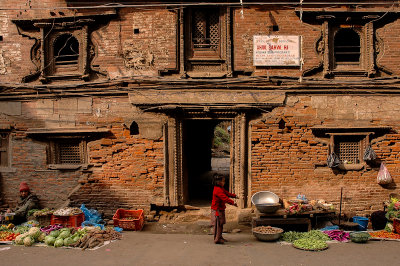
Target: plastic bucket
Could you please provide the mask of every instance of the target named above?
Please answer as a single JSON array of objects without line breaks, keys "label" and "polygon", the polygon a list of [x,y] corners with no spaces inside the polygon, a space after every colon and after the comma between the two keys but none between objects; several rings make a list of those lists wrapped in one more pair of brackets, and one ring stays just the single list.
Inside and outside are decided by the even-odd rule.
[{"label": "plastic bucket", "polygon": [[366,231],[368,226],[369,219],[365,217],[355,216],[353,218],[353,222],[358,224],[359,225],[358,227],[359,231]]}]

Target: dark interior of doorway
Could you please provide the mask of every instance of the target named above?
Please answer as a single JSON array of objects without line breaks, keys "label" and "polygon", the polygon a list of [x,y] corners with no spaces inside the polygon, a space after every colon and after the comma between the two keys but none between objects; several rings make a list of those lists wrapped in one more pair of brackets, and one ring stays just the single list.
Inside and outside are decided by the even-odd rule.
[{"label": "dark interior of doorway", "polygon": [[229,188],[230,149],[230,135],[231,121],[225,120],[201,119],[193,119],[184,121],[183,148],[184,174],[185,182],[186,203],[195,206],[207,206],[211,205],[213,185],[213,175],[216,173],[223,174],[226,178],[225,189]]}]

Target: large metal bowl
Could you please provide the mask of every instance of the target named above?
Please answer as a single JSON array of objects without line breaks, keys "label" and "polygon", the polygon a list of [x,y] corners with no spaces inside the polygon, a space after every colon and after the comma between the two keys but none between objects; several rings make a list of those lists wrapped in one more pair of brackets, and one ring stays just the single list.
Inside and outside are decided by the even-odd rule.
[{"label": "large metal bowl", "polygon": [[256,193],[252,196],[251,200],[254,205],[261,204],[275,204],[279,203],[279,198],[275,193],[268,191],[261,191]]},{"label": "large metal bowl", "polygon": [[266,204],[257,204],[255,205],[258,211],[262,213],[273,213],[277,211],[281,206],[279,203],[274,203],[268,204],[268,203]]},{"label": "large metal bowl", "polygon": [[272,192],[268,191],[261,191],[254,194],[251,199],[252,203],[256,206],[257,210],[262,213],[273,213],[277,211],[280,207],[279,198],[277,195]]},{"label": "large metal bowl", "polygon": [[278,240],[281,236],[283,232],[283,231],[279,233],[271,234],[266,234],[255,232],[253,230],[253,234],[258,240],[263,241],[274,241]]}]

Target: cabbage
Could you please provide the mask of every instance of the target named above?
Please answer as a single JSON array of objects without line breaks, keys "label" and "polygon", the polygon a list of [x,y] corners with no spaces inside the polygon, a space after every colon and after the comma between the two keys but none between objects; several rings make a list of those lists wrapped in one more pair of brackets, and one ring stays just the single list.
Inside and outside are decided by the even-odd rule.
[{"label": "cabbage", "polygon": [[57,239],[54,244],[54,247],[58,248],[56,247],[61,247],[65,244],[64,243],[63,239]]},{"label": "cabbage", "polygon": [[46,236],[44,241],[46,244],[46,245],[50,246],[54,246],[54,244],[56,240],[53,236],[47,235],[49,236]]},{"label": "cabbage", "polygon": [[68,231],[61,231],[61,232],[58,237],[64,239],[68,238],[70,236],[70,232]]},{"label": "cabbage", "polygon": [[59,236],[60,232],[59,230],[55,230],[51,231],[49,235],[55,238],[57,238]]},{"label": "cabbage", "polygon": [[28,236],[28,233],[23,233],[25,234],[18,235],[15,240],[15,243],[18,245],[22,245],[24,244],[23,239],[24,241],[24,238]]},{"label": "cabbage", "polygon": [[29,229],[28,233],[33,239],[37,239],[40,236],[41,232],[39,228],[37,227],[33,227]]},{"label": "cabbage", "polygon": [[63,228],[59,230],[61,231],[59,232],[68,231],[66,232],[71,233],[69,228]]},{"label": "cabbage", "polygon": [[44,242],[44,240],[46,236],[47,235],[43,232],[41,232],[37,239],[38,242]]},{"label": "cabbage", "polygon": [[74,243],[73,239],[70,237],[68,237],[64,239],[64,246],[68,246]]},{"label": "cabbage", "polygon": [[34,240],[30,237],[32,236],[26,236],[23,241],[24,246],[31,246],[34,242]]},{"label": "cabbage", "polygon": [[79,241],[80,239],[80,237],[79,236],[75,236],[71,239],[73,239],[73,243],[75,243]]}]

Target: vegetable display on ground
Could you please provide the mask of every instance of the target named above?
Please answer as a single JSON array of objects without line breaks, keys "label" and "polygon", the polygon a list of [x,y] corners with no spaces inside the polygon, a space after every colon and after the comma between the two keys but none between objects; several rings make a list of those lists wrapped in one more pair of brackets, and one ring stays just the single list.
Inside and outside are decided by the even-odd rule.
[{"label": "vegetable display on ground", "polygon": [[264,234],[273,234],[282,233],[283,231],[283,229],[269,226],[258,226],[253,229],[253,232]]},{"label": "vegetable display on ground", "polygon": [[309,250],[322,250],[328,248],[328,246],[326,242],[322,240],[320,240],[313,238],[302,238],[297,240],[296,239],[293,243],[293,246],[300,249]]},{"label": "vegetable display on ground", "polygon": [[335,229],[337,230],[330,230],[324,231],[325,234],[329,236],[331,240],[334,240],[342,242],[347,242],[349,240],[350,236],[348,232],[345,232],[342,230]]}]

